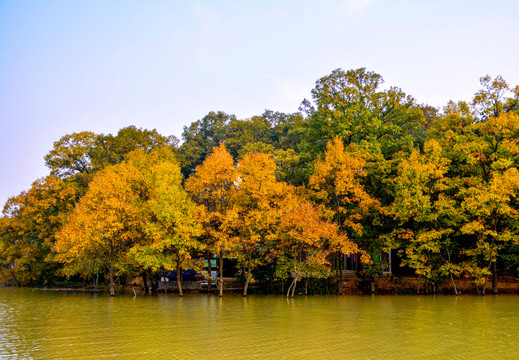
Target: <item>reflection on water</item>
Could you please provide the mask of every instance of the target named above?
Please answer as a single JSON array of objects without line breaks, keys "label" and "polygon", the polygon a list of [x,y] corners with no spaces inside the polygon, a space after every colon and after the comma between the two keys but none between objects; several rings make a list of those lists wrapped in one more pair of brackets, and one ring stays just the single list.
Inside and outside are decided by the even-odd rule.
[{"label": "reflection on water", "polygon": [[435,296],[298,297],[290,300],[274,296],[257,296],[246,298],[238,296],[219,297],[192,294],[181,299],[172,294],[155,297],[110,296],[21,289],[0,288],[0,358],[67,359],[97,359],[107,357],[132,358],[225,359],[336,359],[340,357],[354,359],[519,359],[519,329],[518,296],[479,297],[475,296]]}]

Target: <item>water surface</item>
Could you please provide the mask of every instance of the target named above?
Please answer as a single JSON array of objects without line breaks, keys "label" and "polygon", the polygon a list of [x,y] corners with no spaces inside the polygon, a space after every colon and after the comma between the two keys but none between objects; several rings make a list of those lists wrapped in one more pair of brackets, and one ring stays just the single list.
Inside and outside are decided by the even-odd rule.
[{"label": "water surface", "polygon": [[304,359],[519,359],[519,296],[500,295],[496,296],[332,296],[298,297],[288,300],[280,296],[227,296],[222,299],[208,295],[189,295],[182,298],[172,294],[155,297],[123,295],[113,298],[105,294],[73,293],[24,289],[0,288],[0,359],[95,359],[112,357],[138,359]]}]

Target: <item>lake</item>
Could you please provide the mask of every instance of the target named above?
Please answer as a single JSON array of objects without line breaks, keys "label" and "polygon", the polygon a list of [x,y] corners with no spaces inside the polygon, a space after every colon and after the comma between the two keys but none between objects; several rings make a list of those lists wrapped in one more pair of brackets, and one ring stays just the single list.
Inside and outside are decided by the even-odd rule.
[{"label": "lake", "polygon": [[8,288],[0,288],[0,359],[95,359],[113,357],[135,359],[324,359],[519,359],[519,295],[478,296],[324,296],[298,297],[290,300],[280,296],[251,296],[247,298],[231,295],[220,298],[210,295],[187,295],[183,299],[173,294],[154,296],[120,295],[112,299],[108,294],[91,295],[87,293]]}]

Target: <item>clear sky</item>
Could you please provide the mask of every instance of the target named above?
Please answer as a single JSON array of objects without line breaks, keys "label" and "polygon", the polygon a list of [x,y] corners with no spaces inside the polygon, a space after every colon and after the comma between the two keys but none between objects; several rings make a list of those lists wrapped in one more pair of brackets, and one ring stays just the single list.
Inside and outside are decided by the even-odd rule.
[{"label": "clear sky", "polygon": [[260,114],[266,109],[294,113],[303,99],[308,98],[316,80],[337,68],[350,69],[364,67],[383,76],[386,85],[398,86],[421,102],[443,107],[449,100],[469,100],[479,88],[479,77],[501,75],[512,85],[519,85],[519,1],[515,0],[295,0],[205,1],[59,0],[0,0],[0,203],[28,188],[32,182],[48,173],[43,158],[62,135],[87,130],[99,133],[113,133],[129,125],[150,129],[156,128],[160,134],[181,136],[183,126],[201,118],[210,111],[220,110],[245,118]]}]

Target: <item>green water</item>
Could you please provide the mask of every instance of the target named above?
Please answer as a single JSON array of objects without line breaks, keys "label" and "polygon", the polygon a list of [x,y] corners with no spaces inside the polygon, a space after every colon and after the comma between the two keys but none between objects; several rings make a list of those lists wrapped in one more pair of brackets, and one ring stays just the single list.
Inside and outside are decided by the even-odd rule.
[{"label": "green water", "polygon": [[238,296],[217,297],[202,295],[190,295],[181,299],[174,295],[165,295],[154,297],[123,295],[113,298],[103,294],[71,293],[22,289],[0,288],[0,359],[97,359],[101,358],[156,359],[363,359],[519,359],[519,296],[379,296],[343,296],[299,297],[289,300],[279,296],[257,296],[246,298]]}]

